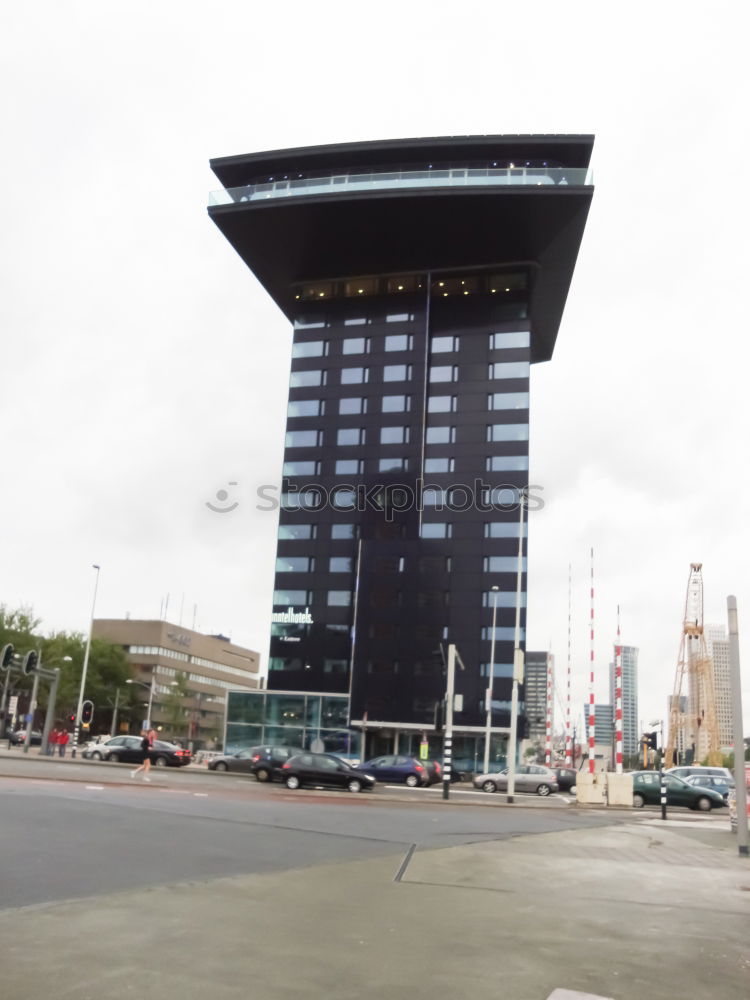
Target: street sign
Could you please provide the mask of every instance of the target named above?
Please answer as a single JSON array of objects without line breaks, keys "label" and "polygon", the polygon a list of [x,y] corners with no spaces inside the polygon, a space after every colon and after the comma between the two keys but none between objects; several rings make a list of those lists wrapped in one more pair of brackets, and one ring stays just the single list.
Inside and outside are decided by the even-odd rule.
[{"label": "street sign", "polygon": [[428,760],[428,741],[422,740],[420,743],[420,760]]},{"label": "street sign", "polygon": [[8,708],[8,714],[11,716],[15,716],[18,704],[18,696],[14,696],[9,697]]}]

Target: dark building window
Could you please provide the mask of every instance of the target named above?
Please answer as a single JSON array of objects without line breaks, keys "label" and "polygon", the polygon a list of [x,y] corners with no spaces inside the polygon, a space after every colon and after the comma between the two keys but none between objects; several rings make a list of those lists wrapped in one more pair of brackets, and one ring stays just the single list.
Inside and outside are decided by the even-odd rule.
[{"label": "dark building window", "polygon": [[326,383],[325,372],[320,370],[312,370],[308,371],[292,371],[290,377],[290,388],[321,386]]},{"label": "dark building window", "polygon": [[324,413],[325,406],[323,400],[297,400],[289,402],[287,414],[289,418],[293,418],[313,416],[318,416]]},{"label": "dark building window", "polygon": [[317,525],[313,524],[287,524],[279,526],[278,533],[279,540],[294,540],[315,539],[317,532]]},{"label": "dark building window", "polygon": [[389,382],[406,381],[410,379],[412,374],[412,365],[386,365],[383,370],[383,382]]},{"label": "dark building window", "polygon": [[288,461],[283,463],[283,476],[314,476],[319,474],[321,465],[319,461],[312,460],[310,461]]},{"label": "dark building window", "polygon": [[345,338],[342,342],[342,352],[344,355],[368,353],[370,344],[369,338],[362,337],[358,338]]},{"label": "dark building window", "polygon": [[348,397],[339,400],[339,415],[360,414],[367,413],[367,399],[360,397]]},{"label": "dark building window", "polygon": [[399,334],[397,335],[390,335],[386,336],[384,346],[386,352],[404,351],[413,349],[413,335],[409,334]]},{"label": "dark building window", "polygon": [[410,410],[410,405],[411,397],[404,395],[387,395],[382,397],[382,412],[406,412]]},{"label": "dark building window", "polygon": [[424,465],[424,470],[426,474],[433,473],[446,473],[454,471],[455,461],[453,458],[425,458]]},{"label": "dark building window", "polygon": [[365,430],[362,428],[346,428],[344,429],[339,429],[336,434],[336,444],[339,446],[363,445],[365,441]]},{"label": "dark building window", "polygon": [[328,342],[321,340],[319,341],[301,341],[293,344],[292,351],[292,359],[315,357],[328,355]]}]

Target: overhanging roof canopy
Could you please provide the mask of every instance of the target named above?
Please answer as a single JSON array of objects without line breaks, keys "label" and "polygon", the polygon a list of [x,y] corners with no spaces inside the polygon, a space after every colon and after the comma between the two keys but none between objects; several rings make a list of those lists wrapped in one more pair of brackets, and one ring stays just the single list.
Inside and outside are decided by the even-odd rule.
[{"label": "overhanging roof canopy", "polygon": [[[590,184],[436,186],[433,182],[427,187],[319,191],[211,206],[208,213],[285,314],[291,319],[299,308],[292,287],[302,282],[366,275],[453,270],[531,264],[537,269],[530,302],[533,360],[545,360],[551,356],[593,193]],[[516,160],[587,168],[594,139],[590,136],[481,136],[343,144],[212,159],[211,167],[227,188],[287,174],[310,176],[371,170],[375,172],[424,166]]]}]

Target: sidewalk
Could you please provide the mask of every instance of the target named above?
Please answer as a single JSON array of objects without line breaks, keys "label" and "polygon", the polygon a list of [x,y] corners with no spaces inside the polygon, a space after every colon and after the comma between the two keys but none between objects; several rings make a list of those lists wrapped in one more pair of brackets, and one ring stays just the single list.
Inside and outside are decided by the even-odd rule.
[{"label": "sidewalk", "polygon": [[175,885],[0,912],[4,994],[32,999],[121,1000],[158,995],[161,1000],[381,1000],[385,997],[413,1000],[546,1000],[557,987],[620,1000],[716,1000],[746,1000],[750,979],[750,863],[738,858],[733,835],[720,823],[669,823],[640,819],[611,826],[530,836],[354,862],[307,869]]}]

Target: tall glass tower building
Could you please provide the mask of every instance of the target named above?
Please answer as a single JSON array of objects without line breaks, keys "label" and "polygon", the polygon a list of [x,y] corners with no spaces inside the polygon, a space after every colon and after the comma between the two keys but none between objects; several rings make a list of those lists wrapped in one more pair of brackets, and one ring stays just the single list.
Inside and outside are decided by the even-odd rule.
[{"label": "tall glass tower building", "polygon": [[[466,667],[456,675],[462,699],[453,721],[472,757],[485,730],[487,690],[492,687],[492,726],[500,736],[509,727],[520,494],[529,484],[529,370],[551,357],[593,192],[588,170],[593,137],[577,136],[481,136],[372,142],[277,151],[216,159],[210,164],[224,187],[211,195],[210,217],[294,325],[268,681],[269,690],[348,695],[349,724],[367,732],[367,752],[412,751],[415,740],[433,730],[436,706],[445,697],[444,649],[455,642]],[[525,629],[526,566],[523,561],[522,625]],[[495,616],[494,663],[490,664],[493,612]]]}]

